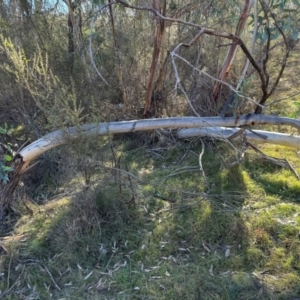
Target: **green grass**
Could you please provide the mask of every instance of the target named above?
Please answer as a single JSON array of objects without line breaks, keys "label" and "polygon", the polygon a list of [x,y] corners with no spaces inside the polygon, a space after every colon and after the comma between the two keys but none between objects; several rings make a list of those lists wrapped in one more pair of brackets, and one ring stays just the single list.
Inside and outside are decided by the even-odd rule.
[{"label": "green grass", "polygon": [[[0,288],[2,292],[11,287],[4,299],[229,299],[294,299],[300,295],[300,197],[300,184],[291,171],[262,161],[249,151],[244,161],[238,166],[229,169],[224,167],[234,160],[234,152],[224,144],[207,146],[203,161],[206,180],[199,170],[197,153],[201,153],[201,146],[196,143],[188,150],[189,144],[179,143],[175,146],[155,145],[151,148],[131,146],[131,141],[112,141],[117,156],[121,156],[120,167],[133,173],[136,177],[118,171],[96,167],[88,189],[81,174],[63,184],[64,194],[41,204],[27,203],[33,214],[24,212],[12,230],[12,234],[21,238],[3,240],[8,253],[0,257]],[[287,157],[296,170],[300,171],[299,155],[292,149],[275,146],[263,146],[262,150],[270,156]],[[113,165],[109,142],[100,150],[104,158],[101,162],[108,167]],[[180,164],[176,164],[182,157],[186,153]],[[21,203],[18,209],[24,211]]]}]

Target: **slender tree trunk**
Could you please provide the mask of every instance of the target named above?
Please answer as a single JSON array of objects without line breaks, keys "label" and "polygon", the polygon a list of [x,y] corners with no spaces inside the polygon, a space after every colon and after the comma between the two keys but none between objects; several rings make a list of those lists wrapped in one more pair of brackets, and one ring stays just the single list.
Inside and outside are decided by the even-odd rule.
[{"label": "slender tree trunk", "polygon": [[[152,117],[154,112],[154,108],[152,100],[153,91],[154,87],[155,75],[159,58],[160,51],[162,43],[162,39],[164,30],[164,25],[165,21],[163,20],[157,19],[156,22],[156,31],[155,35],[154,46],[149,78],[147,86],[147,90],[145,104],[143,116],[146,118]],[[160,2],[160,0],[153,0],[153,8],[160,13],[161,13]]]},{"label": "slender tree trunk", "polygon": [[[155,89],[155,95],[157,95],[161,96],[162,91],[163,87],[163,79],[164,71],[165,63],[164,65],[165,57],[165,50],[164,46],[165,42],[165,29],[166,25],[165,22],[162,22],[161,27],[161,49],[159,63],[159,71],[156,88]],[[165,16],[166,14],[166,0],[164,0],[163,7],[162,15]]]},{"label": "slender tree trunk", "polygon": [[[109,6],[109,7],[111,23],[113,36],[114,43],[115,53],[117,60],[117,75],[120,87],[122,94],[122,102],[125,103],[127,102],[127,98],[125,86],[123,82],[123,75],[121,63],[121,58],[119,44],[118,46],[117,39],[115,29],[114,17],[113,14],[112,5]],[[111,2],[111,0],[107,0],[109,1],[110,4]]]},{"label": "slender tree trunk", "polygon": [[[227,55],[220,70],[218,75],[218,79],[222,81],[225,81],[230,70],[236,54],[238,46],[235,42],[230,47],[228,51]],[[240,37],[242,33],[246,23],[249,13],[250,10],[253,3],[253,0],[246,0],[246,1],[243,12],[240,17],[235,34],[236,36]],[[220,102],[218,101],[220,97],[222,87],[222,83],[218,82],[216,82],[212,90],[212,94],[215,101]]]},{"label": "slender tree trunk", "polygon": [[68,26],[69,30],[68,35],[68,42],[69,64],[69,69],[71,74],[73,74],[74,60],[75,51],[74,38],[74,27],[75,23],[74,12],[74,5],[71,0],[68,0],[69,13],[68,16]]}]

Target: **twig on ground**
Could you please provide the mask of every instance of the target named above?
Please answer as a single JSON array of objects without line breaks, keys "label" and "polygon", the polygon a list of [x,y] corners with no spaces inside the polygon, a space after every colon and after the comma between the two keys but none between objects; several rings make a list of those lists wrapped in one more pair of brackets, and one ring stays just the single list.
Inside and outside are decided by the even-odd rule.
[{"label": "twig on ground", "polygon": [[200,139],[202,146],[202,150],[200,154],[199,155],[199,163],[200,171],[202,171],[202,174],[204,178],[207,189],[209,189],[209,186],[205,173],[202,163],[202,158],[204,154],[205,150],[205,145],[201,137]]},{"label": "twig on ground", "polygon": [[252,144],[249,142],[247,142],[247,146],[248,144],[253,150],[261,155],[263,159],[280,166],[284,168],[289,168],[294,174],[298,180],[300,180],[300,176],[299,175],[295,169],[287,159],[281,159],[269,156],[264,153]]},{"label": "twig on ground", "polygon": [[285,159],[289,167],[293,173],[294,173],[298,180],[300,180],[300,176],[299,175],[295,169],[290,163],[287,159]]},{"label": "twig on ground", "polygon": [[11,255],[8,268],[8,272],[7,283],[7,289],[9,286],[10,276],[11,268],[11,264],[13,255]]},{"label": "twig on ground", "polygon": [[190,147],[189,145],[187,149],[176,163],[176,165],[178,165],[183,161],[190,149]]},{"label": "twig on ground", "polygon": [[157,198],[170,203],[175,203],[176,201],[176,199],[172,199],[156,194],[152,195],[156,198]]},{"label": "twig on ground", "polygon": [[158,214],[174,210],[187,209],[200,203],[197,201],[195,202],[193,202],[188,204],[172,207],[165,209],[159,210],[161,211],[156,212],[156,214]]},{"label": "twig on ground", "polygon": [[147,150],[147,152],[155,156],[164,159],[162,158],[164,157],[157,152],[160,152],[155,149],[151,149]]},{"label": "twig on ground", "polygon": [[22,271],[20,275],[16,281],[10,286],[9,280],[10,282],[11,265],[13,256],[10,257],[10,258],[8,270],[7,284],[7,288],[1,293],[1,290],[0,293],[0,300],[4,298],[16,285],[20,283],[20,277],[21,277],[23,273],[25,268],[23,267]]},{"label": "twig on ground", "polygon": [[58,286],[49,270],[45,265],[41,265],[45,268],[44,269],[48,274],[51,280],[55,286],[59,291],[61,290],[59,286]]},{"label": "twig on ground", "polygon": [[[201,196],[207,198],[208,195],[206,193],[200,192],[194,192],[184,191],[166,186],[167,185],[157,184],[157,182],[147,182],[141,179],[132,173],[124,170],[122,169],[115,168],[106,166],[102,164],[97,164],[96,166],[106,169],[111,170],[115,170],[127,174],[139,182],[146,184],[150,184],[161,188],[164,189],[177,192],[181,192],[183,194],[195,196]],[[199,167],[197,166],[196,168],[198,169]]]},{"label": "twig on ground", "polygon": [[[130,202],[133,202],[133,205],[136,206],[136,202],[137,198],[136,194],[131,178],[129,174],[127,174],[130,185],[130,187],[132,191],[132,198]],[[129,173],[128,168],[128,166],[125,162],[126,171]]]}]

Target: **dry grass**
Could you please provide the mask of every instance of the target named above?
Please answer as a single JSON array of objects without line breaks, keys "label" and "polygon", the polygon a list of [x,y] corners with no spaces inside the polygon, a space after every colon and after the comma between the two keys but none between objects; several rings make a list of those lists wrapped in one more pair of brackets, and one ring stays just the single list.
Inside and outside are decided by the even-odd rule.
[{"label": "dry grass", "polygon": [[[223,144],[209,146],[202,160],[207,180],[194,168],[198,166],[198,158],[195,153],[201,153],[201,145],[194,143],[190,150],[188,144],[181,143],[173,147],[165,145],[154,145],[151,149],[141,148],[132,150],[131,141],[114,141],[114,154],[117,159],[113,159],[109,143],[100,150],[105,157],[94,169],[89,186],[80,173],[60,189],[64,193],[40,204],[27,203],[33,214],[24,213],[12,230],[11,236],[1,240],[8,253],[1,256],[0,273],[2,280],[0,285],[1,299],[221,299],[296,299],[299,294],[300,243],[299,239],[300,223],[300,184],[291,171],[260,161],[250,151],[242,165],[229,169],[224,168],[224,160],[234,157],[233,151]],[[263,151],[273,156],[285,154],[297,170],[300,171],[299,157],[293,150],[265,145]],[[185,152],[185,158],[176,166]],[[135,176],[128,175],[127,170]]]}]

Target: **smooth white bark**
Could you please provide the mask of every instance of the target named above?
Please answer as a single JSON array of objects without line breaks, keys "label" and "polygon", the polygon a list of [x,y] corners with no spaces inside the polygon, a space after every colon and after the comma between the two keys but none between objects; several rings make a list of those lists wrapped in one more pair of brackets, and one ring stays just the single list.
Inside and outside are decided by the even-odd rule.
[{"label": "smooth white bark", "polygon": [[[221,129],[218,127],[237,127],[247,125],[267,124],[276,125],[288,125],[300,130],[300,120],[275,116],[249,114],[238,117],[240,118],[232,117],[228,118],[224,117],[181,117],[158,119],[134,120],[130,121],[89,124],[55,131],[48,134],[24,148],[19,153],[25,162],[23,170],[28,166],[30,162],[45,152],[53,148],[66,143],[70,139],[75,139],[82,135],[86,136],[95,135],[105,135],[141,131],[145,131],[163,128],[182,129],[177,132],[178,137],[186,137],[191,134],[195,135],[197,131],[186,131],[182,128],[192,128],[196,129],[206,128],[196,134],[207,135],[224,138],[229,136],[234,133],[232,129]],[[293,137],[288,135],[268,132],[263,132],[267,136],[266,140],[262,139],[256,140],[260,142],[266,142],[285,145],[298,148],[300,146],[299,137]],[[248,131],[246,136],[253,140],[257,137]],[[207,127],[213,129],[208,131]]]},{"label": "smooth white bark", "polygon": [[[252,142],[266,143],[275,144],[291,147],[300,148],[300,136],[292,136],[288,134],[272,132],[265,131],[259,130],[252,130],[254,131],[245,130],[244,134],[246,135],[246,139]],[[240,130],[236,128],[217,127],[213,128],[200,128],[182,129],[177,132],[177,138],[186,138],[198,136],[202,137],[207,136],[219,139],[227,139],[231,136]]]}]

